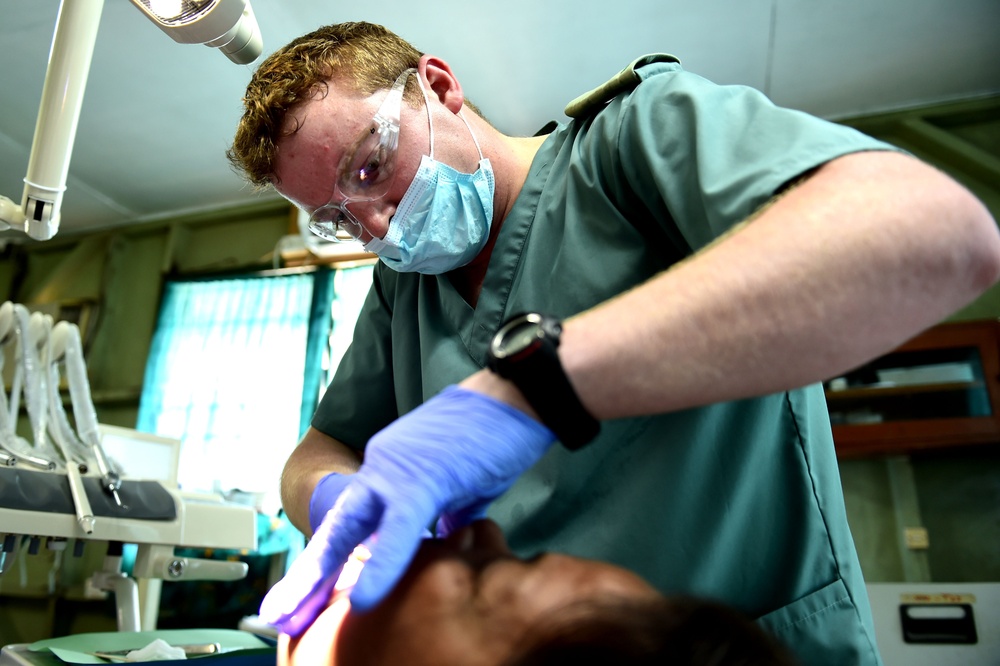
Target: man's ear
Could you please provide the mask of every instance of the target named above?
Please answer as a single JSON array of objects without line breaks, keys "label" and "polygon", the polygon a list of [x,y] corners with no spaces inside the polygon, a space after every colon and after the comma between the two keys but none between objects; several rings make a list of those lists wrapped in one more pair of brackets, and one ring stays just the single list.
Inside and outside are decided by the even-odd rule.
[{"label": "man's ear", "polygon": [[418,67],[418,74],[422,77],[428,96],[434,96],[447,108],[453,113],[457,113],[462,109],[464,102],[464,95],[460,83],[448,64],[441,58],[429,55],[423,55],[420,60]]}]

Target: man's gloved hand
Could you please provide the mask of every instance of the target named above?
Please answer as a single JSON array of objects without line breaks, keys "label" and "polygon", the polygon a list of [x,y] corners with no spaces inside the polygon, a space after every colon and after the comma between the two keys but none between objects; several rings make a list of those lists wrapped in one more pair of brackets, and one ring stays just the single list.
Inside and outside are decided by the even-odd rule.
[{"label": "man's gloved hand", "polygon": [[332,508],[342,492],[351,481],[353,475],[347,475],[331,472],[321,479],[312,493],[309,508],[309,521],[313,534],[317,531],[328,511]]},{"label": "man's gloved hand", "polygon": [[306,628],[325,605],[339,571],[355,547],[374,533],[376,537],[368,542],[372,555],[351,593],[352,608],[362,612],[380,602],[404,573],[431,521],[441,515],[441,526],[450,531],[482,515],[489,502],[507,490],[522,473],[536,463],[554,442],[554,435],[543,425],[513,407],[476,392],[452,386],[373,436],[366,449],[364,463],[340,494],[333,509],[325,517],[305,550],[297,557],[285,578],[272,588],[261,605],[260,619],[294,636]]},{"label": "man's gloved hand", "polygon": [[[270,590],[262,602],[259,617],[272,619],[281,618],[280,623],[275,622],[282,631],[295,635],[306,629],[324,608],[340,577],[343,568],[340,564],[332,568],[325,567],[320,549],[315,544],[322,544],[326,538],[321,535],[323,520],[354,476],[331,472],[322,478],[312,493],[309,508],[309,520],[313,536],[302,553],[297,557],[293,566],[294,575],[288,575]],[[295,614],[289,613],[286,609],[291,609]]]}]

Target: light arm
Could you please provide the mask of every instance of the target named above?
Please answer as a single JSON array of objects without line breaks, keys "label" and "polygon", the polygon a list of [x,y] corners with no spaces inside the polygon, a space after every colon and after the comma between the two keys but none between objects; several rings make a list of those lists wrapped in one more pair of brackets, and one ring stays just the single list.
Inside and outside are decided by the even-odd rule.
[{"label": "light arm", "polygon": [[[62,0],[51,47],[36,127],[20,206],[7,197],[0,195],[0,231],[12,228],[22,230],[35,240],[48,240],[55,236],[60,226],[61,208],[81,108],[105,0]],[[261,55],[263,41],[249,0],[204,0],[167,3],[133,0],[133,4],[176,41],[183,43],[202,43],[221,49],[231,61],[248,65]],[[166,16],[155,11],[155,7],[165,4],[198,6],[197,11],[175,16]]]},{"label": "light arm", "polygon": [[22,229],[35,240],[47,240],[56,235],[60,222],[60,209],[67,178],[69,164],[104,1],[92,0],[86,2],[64,1],[61,5],[51,49],[20,208],[4,197],[0,197],[0,221],[4,227]]}]

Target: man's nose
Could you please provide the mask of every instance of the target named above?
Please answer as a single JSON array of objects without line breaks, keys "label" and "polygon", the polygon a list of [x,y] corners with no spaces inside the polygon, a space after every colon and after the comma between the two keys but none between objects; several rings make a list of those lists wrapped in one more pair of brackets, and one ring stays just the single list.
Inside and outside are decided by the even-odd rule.
[{"label": "man's nose", "polygon": [[[396,209],[395,205],[382,199],[372,201],[352,203],[348,205],[351,212],[360,224],[365,233],[369,237],[383,238],[388,230],[389,222]],[[364,237],[360,240],[366,241],[369,239]]]}]

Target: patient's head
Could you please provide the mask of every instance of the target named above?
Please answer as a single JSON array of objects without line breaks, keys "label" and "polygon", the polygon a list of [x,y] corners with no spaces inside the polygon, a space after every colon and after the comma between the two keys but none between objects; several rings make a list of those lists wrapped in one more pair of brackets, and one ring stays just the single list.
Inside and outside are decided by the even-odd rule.
[{"label": "patient's head", "polygon": [[758,628],[727,608],[692,600],[666,598],[634,574],[606,563],[553,554],[522,561],[511,553],[499,528],[492,521],[479,521],[441,540],[426,540],[401,582],[379,606],[364,614],[350,612],[347,590],[335,592],[328,607],[305,633],[294,640],[282,635],[278,662],[286,666],[406,664],[412,666],[498,666],[597,663],[632,664],[787,664],[781,653]]}]

